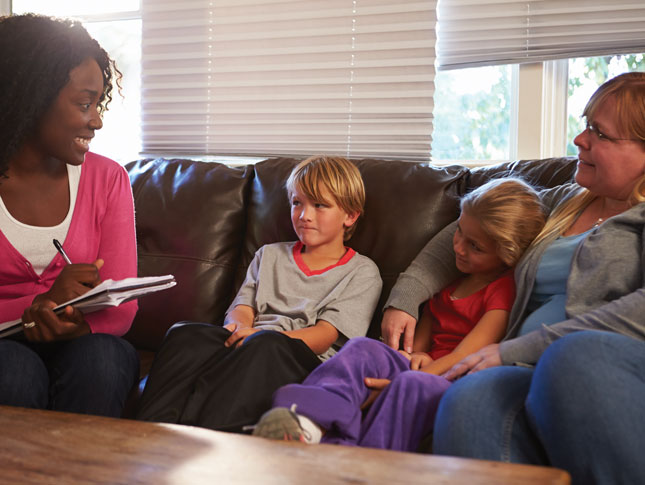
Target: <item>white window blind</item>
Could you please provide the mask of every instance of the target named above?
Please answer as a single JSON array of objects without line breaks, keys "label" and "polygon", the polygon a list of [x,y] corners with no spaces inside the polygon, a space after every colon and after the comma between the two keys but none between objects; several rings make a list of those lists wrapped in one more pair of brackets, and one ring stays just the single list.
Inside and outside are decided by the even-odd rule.
[{"label": "white window blind", "polygon": [[486,65],[544,61],[562,58],[585,57],[645,51],[645,0],[438,0],[438,29],[437,56],[439,69],[450,69]]},{"label": "white window blind", "polygon": [[280,155],[338,154],[351,157],[388,156],[429,161],[432,124],[436,1],[390,0],[189,0],[143,0],[142,87],[143,150],[145,154]]}]

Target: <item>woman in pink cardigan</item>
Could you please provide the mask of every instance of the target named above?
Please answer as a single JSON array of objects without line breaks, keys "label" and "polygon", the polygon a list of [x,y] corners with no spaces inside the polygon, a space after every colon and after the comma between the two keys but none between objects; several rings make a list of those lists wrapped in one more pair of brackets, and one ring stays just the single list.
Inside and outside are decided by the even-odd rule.
[{"label": "woman in pink cardigan", "polygon": [[[86,315],[71,306],[58,315],[51,311],[55,306],[84,293],[104,279],[120,279],[136,275],[136,253],[133,200],[128,176],[124,169],[111,160],[88,152],[90,140],[102,125],[101,115],[111,98],[113,76],[120,74],[107,54],[79,23],[29,15],[0,18],[0,45],[7,46],[0,61],[0,252],[0,322],[22,319],[24,332],[0,340],[0,404],[114,416],[120,416],[126,397],[138,376],[138,360],[134,348],[120,337],[129,329],[137,308],[136,302]],[[60,241],[72,264],[61,256],[52,243],[54,238]]]}]

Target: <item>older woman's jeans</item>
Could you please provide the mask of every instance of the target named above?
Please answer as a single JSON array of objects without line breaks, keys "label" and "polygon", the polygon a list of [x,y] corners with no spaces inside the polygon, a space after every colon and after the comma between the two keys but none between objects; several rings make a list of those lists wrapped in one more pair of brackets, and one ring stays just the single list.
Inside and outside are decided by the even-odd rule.
[{"label": "older woman's jeans", "polygon": [[120,416],[126,399],[132,387],[138,379],[139,361],[135,350],[130,343],[118,337],[105,334],[89,334],[72,340],[41,344],[9,339],[0,339],[0,404],[116,417]]},{"label": "older woman's jeans", "polygon": [[569,471],[575,484],[645,483],[645,461],[642,457],[645,428],[645,343],[619,334],[595,331],[572,333],[554,342],[543,355],[534,370],[520,367],[499,367],[485,370],[461,379],[451,386],[441,401],[435,423],[433,450],[439,454],[521,463],[552,465]]}]

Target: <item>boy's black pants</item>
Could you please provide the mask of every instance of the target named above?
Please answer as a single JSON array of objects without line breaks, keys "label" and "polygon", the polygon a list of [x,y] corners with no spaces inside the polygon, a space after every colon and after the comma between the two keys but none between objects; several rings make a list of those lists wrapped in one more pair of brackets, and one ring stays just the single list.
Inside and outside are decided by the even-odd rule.
[{"label": "boy's black pants", "polygon": [[153,363],[142,397],[136,419],[193,425],[224,431],[241,432],[243,426],[256,423],[264,412],[271,408],[273,394],[279,387],[291,383],[300,383],[321,361],[304,342],[274,331],[262,331],[249,336],[239,348],[225,347],[224,342],[232,333],[222,327],[201,323],[182,322],[171,326]]}]

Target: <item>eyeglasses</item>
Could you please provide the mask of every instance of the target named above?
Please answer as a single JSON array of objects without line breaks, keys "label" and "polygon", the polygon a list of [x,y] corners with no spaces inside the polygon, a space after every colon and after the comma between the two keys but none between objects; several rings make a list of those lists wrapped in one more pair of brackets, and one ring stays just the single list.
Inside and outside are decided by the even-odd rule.
[{"label": "eyeglasses", "polygon": [[594,135],[599,141],[603,141],[616,143],[620,141],[644,141],[636,138],[620,138],[614,137],[607,135],[598,129],[598,127],[592,122],[586,121],[586,129],[589,133]]}]

